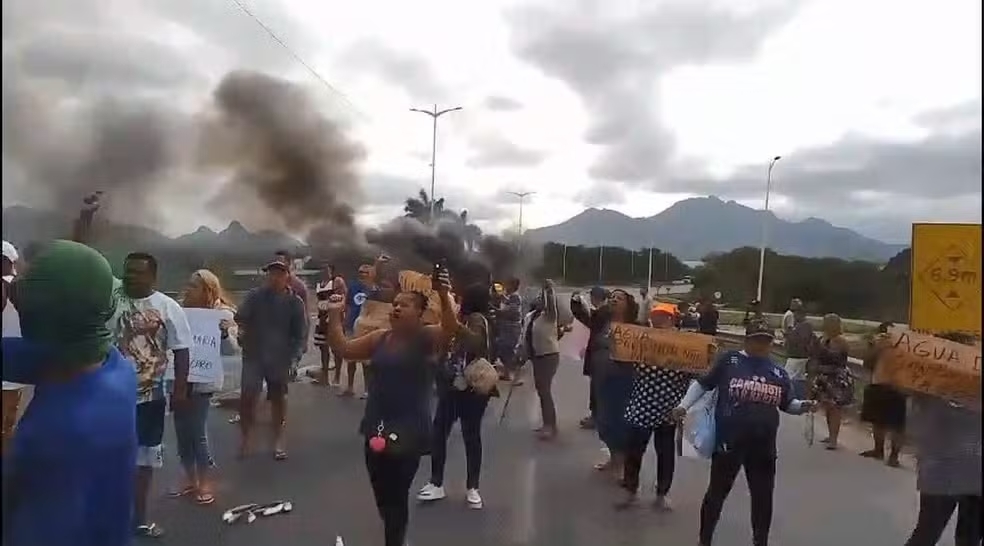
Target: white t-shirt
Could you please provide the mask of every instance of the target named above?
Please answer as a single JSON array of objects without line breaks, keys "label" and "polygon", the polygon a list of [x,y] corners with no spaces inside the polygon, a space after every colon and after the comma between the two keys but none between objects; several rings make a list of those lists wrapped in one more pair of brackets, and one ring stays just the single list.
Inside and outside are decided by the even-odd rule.
[{"label": "white t-shirt", "polygon": [[109,330],[113,332],[116,345],[123,354],[134,363],[138,379],[138,403],[163,398],[163,382],[169,359],[169,353],[175,350],[188,349],[192,343],[191,331],[184,311],[175,300],[160,292],[154,292],[145,298],[133,299],[124,294],[122,284],[118,283],[114,288],[114,296],[117,302],[115,313],[108,322]]},{"label": "white t-shirt", "polygon": [[7,301],[2,312],[2,337],[21,337],[21,332],[18,313],[12,302]]},{"label": "white t-shirt", "polygon": [[784,335],[788,333],[795,325],[795,313],[791,310],[787,310],[784,314],[781,321],[781,330]]}]

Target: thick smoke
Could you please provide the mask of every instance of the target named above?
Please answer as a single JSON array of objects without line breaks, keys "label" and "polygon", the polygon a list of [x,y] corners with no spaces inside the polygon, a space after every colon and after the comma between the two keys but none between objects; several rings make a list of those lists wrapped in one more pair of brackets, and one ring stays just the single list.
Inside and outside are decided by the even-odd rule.
[{"label": "thick smoke", "polygon": [[320,114],[303,90],[287,82],[261,73],[238,71],[226,75],[214,91],[213,97],[218,114],[206,134],[203,159],[207,165],[230,171],[232,175],[215,203],[224,206],[240,204],[244,198],[257,197],[291,232],[306,232],[316,225],[337,227],[340,233],[349,233],[355,225],[353,200],[359,197],[358,166],[365,155],[364,148],[350,140],[340,127]]}]

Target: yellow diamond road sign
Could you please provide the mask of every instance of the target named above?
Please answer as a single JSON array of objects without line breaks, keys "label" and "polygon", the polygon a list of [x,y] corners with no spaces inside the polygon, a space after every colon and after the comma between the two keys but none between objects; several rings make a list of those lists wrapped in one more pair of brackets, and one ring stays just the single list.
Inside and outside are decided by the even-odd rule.
[{"label": "yellow diamond road sign", "polygon": [[910,317],[910,328],[933,332],[950,331],[981,332],[981,224],[913,224]]}]

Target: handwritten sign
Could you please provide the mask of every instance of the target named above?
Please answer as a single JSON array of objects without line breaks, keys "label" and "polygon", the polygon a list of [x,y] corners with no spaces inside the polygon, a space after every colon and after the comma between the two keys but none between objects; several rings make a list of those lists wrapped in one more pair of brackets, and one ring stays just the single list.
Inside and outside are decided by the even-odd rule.
[{"label": "handwritten sign", "polygon": [[700,334],[664,329],[651,328],[635,325],[618,323],[612,327],[612,358],[620,361],[637,362],[651,366],[660,367],[701,375],[709,369],[716,351],[716,344],[713,337]]},{"label": "handwritten sign", "polygon": [[222,319],[232,319],[232,315],[229,311],[223,310],[201,309],[189,308],[185,310],[192,335],[192,344],[190,348],[190,364],[188,381],[192,383],[203,383],[214,385],[216,389],[221,389],[224,377],[221,353],[221,333],[219,324]]},{"label": "handwritten sign", "polygon": [[902,390],[922,393],[958,402],[968,402],[979,401],[981,397],[981,348],[962,344],[902,329],[892,329],[886,338],[879,343],[879,359],[872,382],[892,385]]},{"label": "handwritten sign", "polygon": [[371,300],[366,300],[362,305],[359,317],[356,320],[354,326],[354,336],[358,337],[369,333],[376,330],[389,328],[390,322],[390,313],[392,310],[392,304]]},{"label": "handwritten sign", "polygon": [[423,317],[424,322],[428,324],[436,324],[440,322],[440,298],[437,292],[433,288],[431,276],[414,271],[408,270],[404,270],[399,273],[400,290],[405,292],[410,291],[416,291],[426,296],[428,300],[428,304]]}]

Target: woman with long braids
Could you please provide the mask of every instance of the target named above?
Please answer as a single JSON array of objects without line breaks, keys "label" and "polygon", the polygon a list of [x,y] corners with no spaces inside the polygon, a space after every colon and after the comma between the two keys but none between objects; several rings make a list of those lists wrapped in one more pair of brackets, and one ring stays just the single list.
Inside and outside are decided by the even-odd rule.
[{"label": "woman with long braids", "polygon": [[571,305],[572,314],[594,333],[593,339],[589,339],[592,380],[596,393],[596,431],[610,453],[609,461],[603,461],[594,467],[599,470],[610,470],[616,481],[622,481],[628,428],[625,419],[625,411],[631,392],[635,374],[632,363],[614,361],[611,356],[611,327],[614,322],[634,323],[638,316],[638,305],[633,297],[623,290],[613,290],[606,301],[590,313],[579,298],[572,298]]},{"label": "woman with long braids", "polygon": [[482,462],[481,424],[491,396],[498,393],[480,393],[466,381],[465,368],[475,359],[489,357],[489,322],[485,316],[491,300],[488,287],[483,284],[473,284],[463,291],[460,302],[460,325],[454,339],[448,359],[439,369],[437,381],[438,400],[433,423],[433,442],[430,455],[431,463],[431,479],[418,493],[417,499],[424,502],[445,499],[444,476],[448,440],[454,423],[460,420],[466,459],[466,502],[471,509],[481,509],[484,505],[478,489]]},{"label": "woman with long braids", "polygon": [[774,331],[763,321],[750,320],[746,328],[744,350],[721,353],[707,374],[691,384],[678,407],[673,410],[674,418],[681,423],[689,409],[707,392],[716,391],[715,420],[715,450],[712,456],[709,482],[700,511],[699,546],[710,546],[726,499],[740,470],[744,470],[750,496],[752,537],[752,546],[768,546],[772,518],[777,456],[776,446],[779,423],[779,410],[792,414],[800,414],[814,410],[816,402],[794,398],[793,385],[786,371],[771,359]]},{"label": "woman with long braids", "polygon": [[[185,484],[168,495],[175,498],[190,496],[201,506],[215,502],[214,490],[210,477],[214,464],[209,445],[206,426],[211,399],[216,393],[216,386],[204,383],[188,383],[187,403],[174,409],[173,417],[178,454],[185,472]],[[225,293],[217,276],[207,269],[200,269],[191,274],[182,302],[184,308],[214,309],[223,311],[227,316],[220,321],[221,343],[220,350],[225,364],[234,364],[229,360],[239,353],[236,324],[233,319],[235,308]]]},{"label": "woman with long braids", "polygon": [[447,270],[435,266],[433,286],[441,298],[441,325],[424,325],[423,316],[428,299],[420,292],[401,292],[394,297],[389,328],[374,331],[352,339],[346,339],[343,328],[344,297],[332,294],[327,303],[328,318],[327,341],[332,351],[346,359],[366,362],[368,366],[368,398],[360,429],[364,439],[365,460],[377,508],[384,525],[385,546],[404,546],[409,516],[409,490],[418,468],[421,455],[430,447],[430,395],[433,383],[435,355],[447,349],[449,341],[460,329],[449,291],[450,285]]}]

